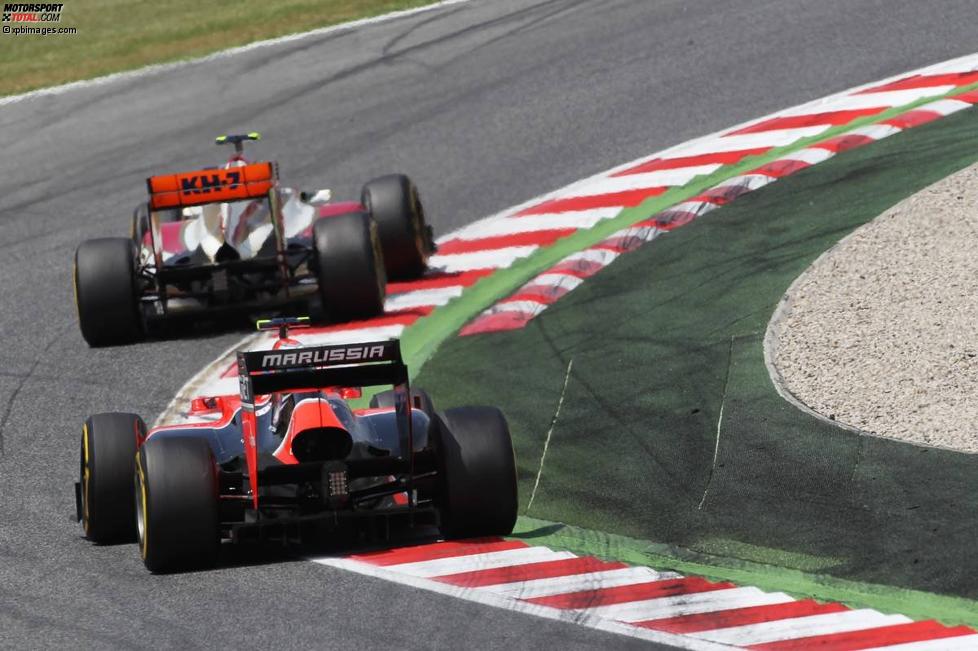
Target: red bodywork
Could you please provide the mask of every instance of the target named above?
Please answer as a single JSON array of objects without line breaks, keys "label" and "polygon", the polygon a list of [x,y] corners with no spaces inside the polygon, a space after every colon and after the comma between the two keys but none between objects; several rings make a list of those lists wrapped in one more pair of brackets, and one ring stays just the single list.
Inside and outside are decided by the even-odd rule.
[{"label": "red bodywork", "polygon": [[[228,426],[240,412],[245,457],[248,468],[254,506],[258,508],[258,476],[257,419],[254,411],[242,409],[240,395],[230,395],[198,397],[191,400],[190,415],[195,417],[213,413],[216,417],[205,422],[173,424],[155,427],[145,436],[137,431],[138,447],[158,432],[191,429],[218,429]],[[301,463],[292,453],[292,442],[306,430],[330,428],[347,431],[326,399],[307,399],[298,402],[292,412],[287,431],[282,443],[273,455],[281,463],[290,465]],[[326,387],[322,390],[334,392],[343,399],[360,398],[361,391],[355,388]],[[390,411],[391,408],[353,410],[355,415],[362,415]],[[256,402],[256,407],[265,408],[271,401],[271,396],[261,396]],[[285,338],[277,343],[293,341]]]},{"label": "red bodywork", "polygon": [[298,459],[293,455],[293,443],[298,435],[308,430],[322,429],[327,428],[341,430],[345,432],[346,430],[327,401],[321,398],[301,400],[295,407],[290,418],[289,425],[281,446],[275,451],[274,456],[281,462],[287,464],[299,463]]}]

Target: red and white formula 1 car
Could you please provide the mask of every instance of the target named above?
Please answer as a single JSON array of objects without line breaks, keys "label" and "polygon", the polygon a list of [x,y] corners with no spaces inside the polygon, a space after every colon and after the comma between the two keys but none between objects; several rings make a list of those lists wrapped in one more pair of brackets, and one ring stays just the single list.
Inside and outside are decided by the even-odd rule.
[{"label": "red and white formula 1 car", "polygon": [[276,162],[250,162],[243,155],[243,142],[261,139],[258,133],[218,137],[217,144],[234,144],[235,151],[223,167],[147,178],[149,201],[134,212],[130,238],[103,238],[84,241],[75,253],[74,284],[80,330],[90,346],[122,344],[143,338],[149,328],[175,318],[232,311],[252,313],[279,309],[314,298],[330,321],[348,321],[382,314],[387,278],[408,279],[422,275],[435,246],[416,187],[405,175],[394,174],[365,183],[359,202],[329,203],[330,193],[326,189],[309,195],[279,184]]},{"label": "red and white formula 1 car", "polygon": [[[139,415],[120,413],[95,414],[85,421],[81,442],[79,481],[76,485],[77,515],[89,540],[98,543],[138,540],[145,565],[155,573],[211,566],[217,561],[222,541],[272,540],[298,542],[355,532],[382,532],[420,526],[437,527],[446,538],[510,534],[517,518],[517,486],[514,453],[505,416],[494,407],[459,407],[436,413],[425,391],[411,389],[397,340],[303,348],[284,331],[293,320],[278,319],[269,324],[283,329],[273,350],[237,353],[240,394],[196,398],[191,406],[193,421],[147,429]],[[360,395],[359,386],[393,385],[393,389],[373,396],[368,409],[352,409],[346,400]]]}]

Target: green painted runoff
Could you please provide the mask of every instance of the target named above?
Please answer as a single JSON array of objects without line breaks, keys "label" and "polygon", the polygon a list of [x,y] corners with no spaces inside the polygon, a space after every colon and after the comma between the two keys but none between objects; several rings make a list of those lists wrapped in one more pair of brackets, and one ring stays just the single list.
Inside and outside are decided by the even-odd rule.
[{"label": "green painted runoff", "polygon": [[[523,331],[448,339],[422,368],[415,384],[428,388],[439,407],[468,403],[499,404],[509,416],[516,444],[524,512],[570,359],[574,366],[530,516],[621,535],[715,558],[754,563],[843,580],[976,599],[978,561],[972,549],[978,528],[978,457],[852,434],[797,411],[776,394],[766,372],[761,345],[768,320],[789,284],[836,241],[914,192],[978,160],[978,114],[973,109],[844,154],[746,196],[627,255],[544,312]],[[721,403],[723,407],[719,449],[716,443]]]}]

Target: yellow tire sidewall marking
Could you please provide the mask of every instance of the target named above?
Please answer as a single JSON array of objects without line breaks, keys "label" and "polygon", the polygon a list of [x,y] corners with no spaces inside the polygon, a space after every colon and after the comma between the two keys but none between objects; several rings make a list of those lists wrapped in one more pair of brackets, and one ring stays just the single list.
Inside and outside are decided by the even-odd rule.
[{"label": "yellow tire sidewall marking", "polygon": [[73,288],[74,300],[76,309],[76,313],[80,323],[81,317],[81,313],[80,309],[78,285],[78,275],[77,260],[73,265],[72,276],[73,280],[72,284]]}]

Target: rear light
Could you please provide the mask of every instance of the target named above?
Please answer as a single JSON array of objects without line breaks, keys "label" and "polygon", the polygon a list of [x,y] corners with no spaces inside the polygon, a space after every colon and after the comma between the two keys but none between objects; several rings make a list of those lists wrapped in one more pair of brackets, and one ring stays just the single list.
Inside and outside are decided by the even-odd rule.
[{"label": "rear light", "polygon": [[322,473],[322,493],[325,503],[332,509],[338,509],[346,505],[349,499],[348,475],[345,463],[337,461],[324,463]]}]

